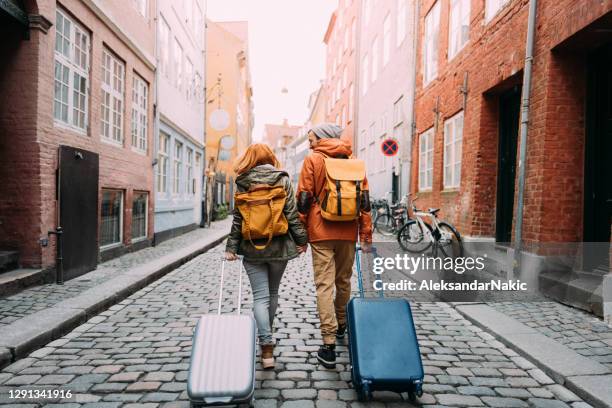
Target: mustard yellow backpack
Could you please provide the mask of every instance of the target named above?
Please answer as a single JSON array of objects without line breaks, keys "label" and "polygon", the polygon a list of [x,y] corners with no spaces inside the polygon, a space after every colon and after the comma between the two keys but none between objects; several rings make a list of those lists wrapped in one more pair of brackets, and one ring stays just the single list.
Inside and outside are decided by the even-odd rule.
[{"label": "mustard yellow backpack", "polygon": [[[242,235],[245,240],[249,240],[254,247],[259,250],[265,249],[270,243],[273,237],[286,234],[288,230],[288,223],[283,211],[287,195],[283,186],[279,185],[273,186],[265,184],[255,184],[250,187],[248,191],[242,193],[238,192],[234,195],[235,204],[243,218],[242,225]],[[267,237],[267,242],[263,245],[257,245],[252,241],[255,239],[263,239]]]},{"label": "mustard yellow backpack", "polygon": [[365,177],[365,164],[363,160],[351,158],[345,159],[332,158],[326,156],[324,160],[325,164],[326,180],[322,192],[322,198],[320,199],[321,215],[325,220],[334,221],[349,221],[359,218],[361,209],[361,196],[363,184]]}]

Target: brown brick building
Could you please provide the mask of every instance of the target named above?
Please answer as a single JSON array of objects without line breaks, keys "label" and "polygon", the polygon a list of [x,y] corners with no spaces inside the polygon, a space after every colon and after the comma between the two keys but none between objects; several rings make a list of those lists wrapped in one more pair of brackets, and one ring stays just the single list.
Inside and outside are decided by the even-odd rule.
[{"label": "brown brick building", "polygon": [[[420,2],[416,95],[416,132],[413,141],[413,158],[411,190],[419,195],[419,207],[441,207],[441,217],[455,224],[464,237],[500,243],[513,242],[516,222],[520,108],[529,4],[527,0],[429,0]],[[559,1],[538,1],[537,9],[527,146],[523,234],[524,245],[557,242],[609,242],[612,211],[612,63],[612,2],[585,0],[563,0]],[[574,270],[608,270],[608,255],[597,258],[586,257]]]},{"label": "brown brick building", "polygon": [[107,258],[139,246],[148,245],[153,235],[153,194],[152,148],[155,47],[154,1],[144,0],[118,1],[26,0],[20,12],[27,17],[21,21],[4,12],[0,18],[0,25],[4,40],[0,48],[0,181],[0,249],[18,251],[20,267],[45,269],[55,267],[56,239],[52,237],[47,241],[48,231],[63,227],[64,267],[68,278],[94,268],[99,258]]}]

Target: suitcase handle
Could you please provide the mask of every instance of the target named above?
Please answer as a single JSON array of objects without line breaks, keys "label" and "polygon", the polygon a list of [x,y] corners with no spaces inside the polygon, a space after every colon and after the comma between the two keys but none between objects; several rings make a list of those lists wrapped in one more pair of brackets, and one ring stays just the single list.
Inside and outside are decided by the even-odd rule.
[{"label": "suitcase handle", "polygon": [[[361,269],[361,252],[362,252],[360,239],[359,236],[359,232],[358,232],[356,245],[355,258],[357,272],[358,278],[358,286],[361,299],[365,297],[365,292],[363,286],[363,275]],[[377,256],[376,248],[370,243],[373,256],[373,258]],[[381,285],[381,289],[377,292],[379,292],[379,297],[384,298],[384,292]],[[382,283],[382,278],[380,278],[380,279]]]},{"label": "suitcase handle", "polygon": [[[219,296],[218,305],[218,315],[221,315],[221,310],[223,293],[224,279],[224,270],[226,261],[223,257],[222,262],[220,281]],[[240,315],[241,311],[242,282],[242,270],[244,267],[243,260],[243,256],[240,264],[241,266],[239,272],[239,284],[237,304],[237,314]]]}]

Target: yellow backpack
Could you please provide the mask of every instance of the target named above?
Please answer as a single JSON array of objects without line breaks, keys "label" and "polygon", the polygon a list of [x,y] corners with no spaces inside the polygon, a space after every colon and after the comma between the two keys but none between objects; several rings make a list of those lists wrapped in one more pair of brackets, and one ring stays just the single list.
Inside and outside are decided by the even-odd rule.
[{"label": "yellow backpack", "polygon": [[346,159],[341,159],[325,157],[326,182],[322,192],[323,197],[320,201],[321,213],[322,217],[326,220],[333,221],[349,221],[359,218],[361,209],[361,195],[363,184],[365,177],[365,163],[361,160],[352,158]]},{"label": "yellow backpack", "polygon": [[[256,184],[251,186],[247,192],[237,192],[234,197],[235,199],[235,204],[243,218],[242,225],[242,234],[243,238],[249,240],[254,247],[259,250],[265,249],[270,243],[273,237],[286,234],[288,230],[288,223],[283,211],[285,204],[287,194],[283,186],[279,185],[274,186],[263,184]],[[263,245],[257,245],[252,241],[255,239],[263,239],[267,237],[267,242]]]}]

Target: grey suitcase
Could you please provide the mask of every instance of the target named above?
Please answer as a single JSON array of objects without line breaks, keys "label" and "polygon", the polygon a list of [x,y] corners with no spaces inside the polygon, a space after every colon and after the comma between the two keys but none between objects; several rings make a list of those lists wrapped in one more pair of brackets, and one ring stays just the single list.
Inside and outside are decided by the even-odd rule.
[{"label": "grey suitcase", "polygon": [[223,291],[225,260],[223,260],[221,271],[218,310],[216,314],[203,315],[198,322],[194,333],[187,388],[188,395],[192,406],[207,406],[231,404],[253,404],[255,376],[256,333],[256,325],[253,317],[249,315],[241,315],[242,277],[242,262],[240,267],[237,314],[221,314],[221,307]]}]

